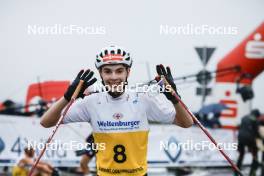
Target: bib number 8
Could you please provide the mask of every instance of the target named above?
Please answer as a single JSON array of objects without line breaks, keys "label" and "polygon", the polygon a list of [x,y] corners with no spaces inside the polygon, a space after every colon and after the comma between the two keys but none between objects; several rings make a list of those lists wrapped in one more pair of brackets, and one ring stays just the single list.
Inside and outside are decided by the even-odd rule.
[{"label": "bib number 8", "polygon": [[123,145],[117,145],[115,146],[114,146],[113,150],[115,154],[114,157],[114,161],[118,163],[122,163],[126,161],[125,148]]}]

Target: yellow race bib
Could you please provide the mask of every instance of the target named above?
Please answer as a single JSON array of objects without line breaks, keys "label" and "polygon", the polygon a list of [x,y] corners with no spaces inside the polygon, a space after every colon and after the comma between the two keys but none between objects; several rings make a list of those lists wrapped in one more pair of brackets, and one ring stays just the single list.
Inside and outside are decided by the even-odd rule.
[{"label": "yellow race bib", "polygon": [[142,176],[147,173],[147,151],[148,135],[148,131],[137,131],[135,132],[109,133],[94,133],[95,143],[100,144],[104,143],[105,145],[104,150],[98,150],[96,156],[97,162],[97,172],[99,176],[111,176],[115,175],[122,176]]}]

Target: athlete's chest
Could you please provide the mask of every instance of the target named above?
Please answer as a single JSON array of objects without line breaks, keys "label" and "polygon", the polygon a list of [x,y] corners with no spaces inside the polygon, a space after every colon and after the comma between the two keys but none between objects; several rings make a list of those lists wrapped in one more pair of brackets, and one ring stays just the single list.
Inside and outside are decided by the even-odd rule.
[{"label": "athlete's chest", "polygon": [[97,131],[103,132],[103,131],[107,132],[120,131],[125,131],[144,130],[148,128],[148,125],[146,111],[143,105],[143,104],[136,99],[134,100],[129,101],[113,102],[105,102],[103,103],[99,101],[96,106],[97,107],[93,109],[91,116],[91,124],[94,130]]}]

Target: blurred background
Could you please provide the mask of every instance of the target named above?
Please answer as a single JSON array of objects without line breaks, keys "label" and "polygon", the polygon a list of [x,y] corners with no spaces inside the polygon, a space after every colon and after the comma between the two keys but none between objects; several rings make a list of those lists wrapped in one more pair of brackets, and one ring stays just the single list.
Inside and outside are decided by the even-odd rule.
[{"label": "blurred background", "polygon": [[[0,93],[0,140],[0,165],[3,171],[10,174],[12,168],[23,154],[23,148],[27,140],[44,140],[48,135],[51,129],[42,129],[39,124],[39,118],[63,93],[80,69],[90,68],[96,72],[96,77],[100,79],[94,65],[95,57],[101,48],[111,45],[117,45],[122,46],[129,50],[134,60],[129,81],[130,86],[139,83],[148,84],[156,75],[155,65],[162,63],[171,67],[175,82],[185,103],[208,128],[214,137],[219,141],[225,143],[237,143],[240,123],[243,117],[252,115],[252,110],[258,109],[260,113],[258,117],[262,117],[264,93],[264,77],[262,73],[264,66],[264,14],[263,10],[264,4],[262,0],[241,1],[237,0],[199,1],[190,0],[182,1],[177,0],[157,1],[144,0],[124,1],[119,0],[105,1],[78,0],[74,1],[50,0],[43,1],[23,0],[0,0],[0,78],[1,82]],[[197,142],[209,139],[195,126],[185,131],[179,128],[165,125],[153,124],[154,132],[150,134],[149,150],[149,157],[150,173],[164,175],[181,175],[185,174],[194,175],[232,175],[231,168],[218,151],[187,151],[173,150],[159,151],[160,140],[171,141],[176,144],[190,140]],[[62,174],[77,174],[75,169],[79,166],[81,156],[77,156],[72,150],[67,156],[56,154],[43,157],[48,162],[60,169]],[[70,131],[66,141],[74,139],[84,142],[91,130],[88,124],[78,124],[64,127],[56,137],[58,139],[63,136],[63,131]],[[248,153],[244,159],[245,173],[248,173],[252,158]],[[238,158],[238,152],[227,150],[234,163]],[[94,158],[90,163],[90,167],[94,170]],[[261,168],[261,151],[259,164]],[[178,133],[185,134],[180,138]],[[212,171],[203,168],[213,168]],[[32,130],[37,132],[32,135]],[[260,168],[257,173],[261,173]]]}]

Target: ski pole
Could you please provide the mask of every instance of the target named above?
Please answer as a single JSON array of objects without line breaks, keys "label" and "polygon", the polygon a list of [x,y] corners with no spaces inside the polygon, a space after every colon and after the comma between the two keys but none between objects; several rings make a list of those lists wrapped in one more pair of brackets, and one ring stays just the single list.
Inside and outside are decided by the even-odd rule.
[{"label": "ski pole", "polygon": [[[210,134],[208,131],[200,122],[193,114],[183,102],[178,96],[175,91],[171,88],[169,90],[172,94],[182,106],[192,118],[193,120],[201,129],[211,141],[217,148],[224,157],[228,162],[231,166],[233,170],[239,174],[240,176],[244,176],[243,175],[239,169],[234,163],[227,155],[224,151],[225,150],[221,149],[216,141]],[[165,75],[161,75],[161,79],[165,85],[169,85],[169,84],[164,76]]]},{"label": "ski pole", "polygon": [[44,154],[48,144],[50,143],[58,129],[61,124],[62,123],[65,116],[70,107],[73,103],[77,97],[81,89],[84,82],[85,81],[81,80],[80,81],[77,86],[77,87],[74,92],[69,103],[67,105],[61,116],[56,125],[54,130],[53,130],[51,135],[50,135],[48,139],[45,143],[44,147],[34,164],[29,173],[29,176],[31,176],[36,167],[40,160],[43,155]]}]

